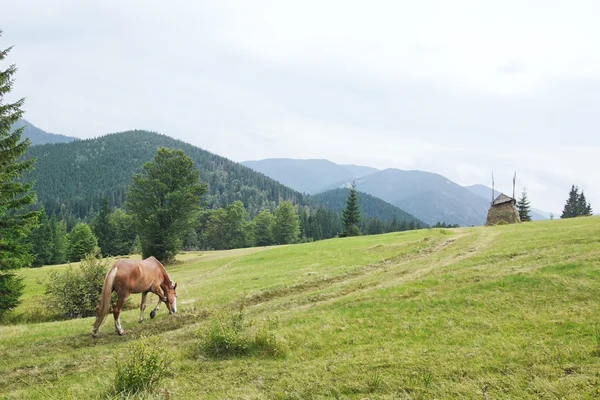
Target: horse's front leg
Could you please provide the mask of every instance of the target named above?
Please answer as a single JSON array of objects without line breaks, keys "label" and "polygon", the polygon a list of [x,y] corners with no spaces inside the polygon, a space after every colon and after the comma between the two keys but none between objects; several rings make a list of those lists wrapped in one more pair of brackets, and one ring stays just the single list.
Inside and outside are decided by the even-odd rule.
[{"label": "horse's front leg", "polygon": [[124,335],[124,331],[121,326],[120,317],[120,313],[124,304],[127,299],[127,295],[124,297],[119,296],[119,297],[115,306],[113,310],[113,312],[115,323],[115,328],[116,332],[120,335]]},{"label": "horse's front leg", "polygon": [[139,323],[143,322],[143,313],[146,308],[146,297],[148,292],[143,292],[142,295],[141,299],[140,312],[140,316],[138,321]]},{"label": "horse's front leg", "polygon": [[163,298],[163,296],[157,295],[158,297],[158,302],[155,308],[151,311],[150,316],[152,320],[155,316],[157,311],[158,311]]}]

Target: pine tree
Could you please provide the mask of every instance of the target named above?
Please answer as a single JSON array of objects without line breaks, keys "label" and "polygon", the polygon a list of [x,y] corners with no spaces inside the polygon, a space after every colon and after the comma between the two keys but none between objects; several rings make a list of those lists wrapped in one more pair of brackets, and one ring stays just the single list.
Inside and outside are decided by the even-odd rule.
[{"label": "pine tree", "polygon": [[182,237],[188,229],[196,220],[201,207],[201,200],[207,191],[207,184],[200,181],[200,172],[194,168],[194,162],[181,150],[175,150],[159,147],[153,160],[144,164],[142,172],[134,176],[127,195],[127,208],[131,213],[141,241],[143,258],[154,256],[163,263],[168,263],[173,261],[181,246]]},{"label": "pine tree", "polygon": [[358,205],[358,199],[355,187],[355,183],[353,182],[348,195],[345,208],[342,212],[343,231],[341,236],[355,236],[360,235],[360,231],[357,225],[360,221],[361,217],[360,212]]},{"label": "pine tree", "polygon": [[[10,271],[31,266],[33,258],[29,253],[29,245],[24,238],[35,225],[40,214],[40,211],[25,211],[26,207],[35,203],[36,197],[32,190],[33,182],[23,183],[20,178],[27,172],[31,170],[35,162],[35,157],[25,161],[20,159],[30,145],[30,140],[21,140],[23,128],[19,128],[11,132],[13,126],[23,114],[21,108],[24,103],[24,98],[12,103],[5,102],[5,97],[12,90],[13,82],[13,76],[17,69],[15,65],[10,65],[6,70],[0,70],[0,315],[15,308],[19,303],[23,288],[22,279]],[[12,47],[0,51],[0,61],[4,60]]]},{"label": "pine tree", "polygon": [[592,214],[591,205],[589,205],[585,197],[583,189],[578,197],[577,204],[577,215],[586,216],[587,216]]},{"label": "pine tree", "polygon": [[31,232],[29,236],[29,240],[31,244],[31,253],[34,257],[33,266],[38,267],[51,264],[52,260],[54,244],[54,232],[49,220],[43,208],[38,219],[38,224]]},{"label": "pine tree", "polygon": [[516,204],[520,219],[523,222],[527,221],[531,221],[530,210],[530,203],[527,197],[527,194],[525,189],[524,188],[520,198]]},{"label": "pine tree", "polygon": [[103,255],[104,256],[115,255],[111,241],[114,235],[111,231],[109,219],[110,212],[106,195],[103,200],[102,205],[99,211],[93,219],[91,228],[98,241],[98,245]]},{"label": "pine tree", "polygon": [[575,185],[572,185],[571,191],[569,192],[569,196],[565,204],[562,214],[560,218],[572,218],[578,215],[577,211],[578,205],[579,200],[578,189]]}]

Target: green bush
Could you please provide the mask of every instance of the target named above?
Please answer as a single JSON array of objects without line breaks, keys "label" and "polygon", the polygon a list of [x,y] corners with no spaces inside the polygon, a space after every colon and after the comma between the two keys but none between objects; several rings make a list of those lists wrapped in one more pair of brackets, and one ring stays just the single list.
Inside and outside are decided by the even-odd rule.
[{"label": "green bush", "polygon": [[[63,318],[69,319],[95,316],[96,312],[96,307],[100,298],[104,281],[105,275],[110,267],[108,259],[98,258],[88,255],[80,264],[78,269],[70,265],[64,272],[51,271],[45,286],[45,302],[48,309],[55,314]],[[112,293],[112,304],[116,303],[116,293]],[[129,298],[124,309],[132,308],[127,306],[131,304]]]},{"label": "green bush", "polygon": [[115,392],[121,395],[131,396],[143,392],[148,392],[156,388],[160,381],[165,376],[172,361],[170,356],[168,350],[161,345],[159,337],[155,336],[149,337],[142,336],[139,340],[128,345],[126,353],[122,356],[115,355],[116,372],[114,384],[114,388]]},{"label": "green bush", "polygon": [[197,352],[212,358],[222,358],[251,355],[276,356],[285,354],[285,346],[275,333],[278,324],[276,319],[269,316],[259,324],[246,320],[244,304],[242,302],[237,312],[228,316],[218,315],[208,328],[202,329],[197,333],[200,339]]}]

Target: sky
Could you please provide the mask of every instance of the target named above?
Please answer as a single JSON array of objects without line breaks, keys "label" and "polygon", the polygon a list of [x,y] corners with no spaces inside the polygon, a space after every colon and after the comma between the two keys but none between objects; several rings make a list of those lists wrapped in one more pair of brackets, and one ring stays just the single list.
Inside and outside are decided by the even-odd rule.
[{"label": "sky", "polygon": [[594,1],[346,1],[152,1],[102,2],[23,0],[2,4],[0,48],[14,46],[6,61],[18,66],[12,97],[25,97],[25,118],[46,131],[84,138],[133,129],[145,129],[167,134],[236,161],[281,157],[316,158],[381,168],[417,169],[438,173],[460,184],[490,184],[493,169],[496,187],[510,194],[513,172],[517,171],[517,193],[526,188],[532,207],[560,214],[572,184],[584,191],[593,208],[600,207],[600,188],[595,173],[600,170],[600,24],[600,2]]}]

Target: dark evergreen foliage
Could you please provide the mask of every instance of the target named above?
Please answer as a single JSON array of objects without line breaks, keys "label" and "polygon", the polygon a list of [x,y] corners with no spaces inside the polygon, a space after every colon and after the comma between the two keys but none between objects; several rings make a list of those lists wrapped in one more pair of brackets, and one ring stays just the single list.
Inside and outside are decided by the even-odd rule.
[{"label": "dark evergreen foliage", "polygon": [[[11,65],[6,69],[0,71],[0,316],[18,305],[23,288],[23,283],[11,270],[30,266],[33,260],[29,252],[29,244],[24,238],[35,225],[39,216],[40,211],[26,211],[25,208],[35,203],[36,197],[32,190],[33,182],[24,184],[18,180],[26,173],[31,170],[35,162],[34,157],[24,161],[20,159],[30,145],[30,140],[21,140],[22,128],[12,131],[11,127],[23,114],[21,108],[24,103],[24,98],[12,103],[7,102],[5,97],[11,92],[13,84],[13,76],[17,69],[15,65]],[[4,60],[11,49],[0,50],[0,61]]]},{"label": "dark evergreen foliage", "polygon": [[78,223],[69,234],[68,239],[68,244],[67,257],[69,261],[74,262],[80,261],[90,255],[96,255],[98,248],[98,244],[97,240],[88,224],[84,223]]},{"label": "dark evergreen foliage", "polygon": [[522,222],[531,221],[530,210],[530,203],[527,197],[527,194],[525,189],[524,189],[516,205],[519,215],[520,219]]},{"label": "dark evergreen foliage", "polygon": [[100,250],[104,256],[111,255],[110,242],[113,236],[113,232],[111,232],[109,220],[110,211],[109,209],[107,197],[104,197],[102,205],[99,211],[94,218],[91,225],[92,230],[98,241],[98,245],[100,248]]},{"label": "dark evergreen foliage", "polygon": [[288,200],[296,204],[307,204],[308,200],[301,194],[249,168],[181,141],[156,133],[138,130],[105,135],[95,139],[79,140],[69,143],[49,144],[31,147],[26,154],[27,158],[37,157],[36,169],[31,173],[31,179],[35,179],[40,204],[44,206],[49,215],[55,214],[66,221],[69,229],[79,220],[89,221],[101,207],[104,196],[108,199],[109,208],[124,207],[127,191],[133,175],[140,172],[144,163],[152,160],[159,147],[183,150],[193,161],[196,168],[201,171],[203,180],[208,183],[208,191],[205,200],[209,208],[224,207],[238,199],[243,202],[249,215],[253,217],[263,209],[273,211],[280,200]]},{"label": "dark evergreen foliage", "polygon": [[346,206],[342,213],[343,232],[342,233],[343,236],[355,236],[360,235],[360,228],[357,226],[361,219],[361,215],[360,210],[358,204],[358,198],[355,187],[355,183],[353,182],[350,189],[346,202]]},{"label": "dark evergreen foliage", "polygon": [[573,184],[562,212],[561,218],[571,218],[579,216],[583,216],[592,215],[592,211],[591,204],[588,203],[586,199],[583,191],[579,193],[579,188]]}]

